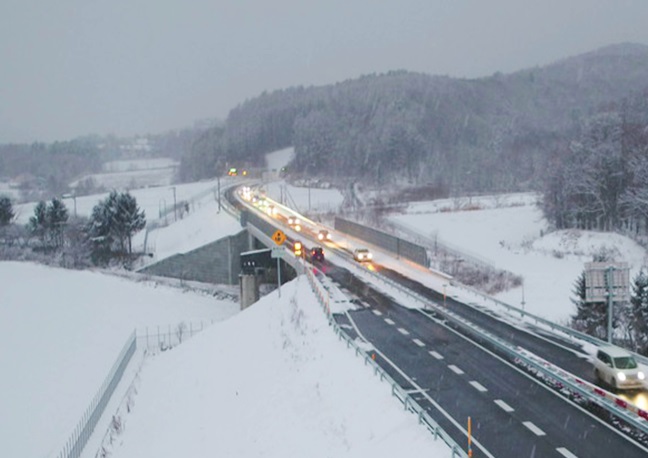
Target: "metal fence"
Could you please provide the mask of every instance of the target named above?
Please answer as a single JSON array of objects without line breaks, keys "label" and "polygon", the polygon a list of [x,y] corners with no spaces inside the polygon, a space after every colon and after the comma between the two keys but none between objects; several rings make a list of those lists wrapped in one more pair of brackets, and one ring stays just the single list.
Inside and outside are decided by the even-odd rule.
[{"label": "metal fence", "polygon": [[184,342],[203,330],[215,321],[211,321],[185,322],[181,322],[175,325],[155,326],[140,328],[136,330],[138,345],[151,352],[164,351],[168,350]]},{"label": "metal fence", "polygon": [[[377,273],[367,270],[363,273],[397,290],[401,293],[422,304],[424,309],[433,309],[447,321],[452,322],[454,327],[461,328],[467,333],[477,335],[518,363],[522,363],[543,375],[546,379],[553,380],[564,389],[560,390],[564,396],[568,392],[581,399],[585,399],[606,410],[619,418],[642,433],[648,435],[648,412],[641,409],[637,409],[631,404],[605,391],[594,385],[571,374],[527,351],[485,330],[474,323],[458,315],[446,308],[404,287],[398,283]],[[573,337],[582,338],[593,343],[599,342],[603,345],[607,344],[587,335],[554,324],[538,317],[534,317],[546,325],[564,332]],[[524,311],[514,308],[500,302],[500,304],[524,313]],[[637,355],[638,359],[643,362],[644,358]]]},{"label": "metal fence", "polygon": [[416,415],[419,423],[424,425],[434,436],[435,440],[441,438],[449,448],[449,453],[452,458],[458,457],[463,458],[468,456],[458,444],[454,441],[414,398],[393,379],[376,361],[372,359],[368,353],[357,345],[357,343],[344,332],[337,323],[331,313],[329,304],[330,300],[328,291],[315,276],[312,269],[305,269],[311,287],[324,311],[327,315],[329,322],[340,339],[345,341],[348,348],[353,348],[356,355],[363,358],[365,365],[369,365],[372,367],[374,374],[379,376],[381,381],[387,381],[391,387],[392,395],[398,399],[403,405],[405,410],[410,411]]},{"label": "metal fence", "polygon": [[124,346],[112,368],[94,398],[65,444],[56,456],[58,458],[78,458],[91,435],[105,408],[110,398],[121,378],[129,362],[137,347],[136,336],[135,332],[133,332]]},{"label": "metal fence", "polygon": [[203,330],[214,322],[184,322],[174,325],[147,327],[133,331],[124,346],[117,359],[94,398],[64,445],[56,456],[58,458],[78,458],[93,432],[123,374],[138,346],[152,353],[169,350]]},{"label": "metal fence", "polygon": [[424,247],[392,235],[336,216],[334,226],[336,230],[348,234],[380,247],[393,253],[398,257],[403,257],[425,267],[430,267],[427,251]]}]

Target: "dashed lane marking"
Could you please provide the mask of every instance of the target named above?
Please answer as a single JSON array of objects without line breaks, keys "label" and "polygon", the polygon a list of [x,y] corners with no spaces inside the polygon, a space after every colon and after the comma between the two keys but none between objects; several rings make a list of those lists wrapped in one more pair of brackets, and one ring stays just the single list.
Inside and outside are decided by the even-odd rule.
[{"label": "dashed lane marking", "polygon": [[531,431],[538,436],[544,436],[547,434],[531,422],[527,421],[522,423],[525,426]]},{"label": "dashed lane marking", "polygon": [[413,342],[420,347],[424,347],[426,345],[420,340],[415,338],[414,340],[413,338]]},{"label": "dashed lane marking", "polygon": [[392,325],[396,324],[395,323],[395,322],[388,318],[385,318],[384,320],[387,324]]},{"label": "dashed lane marking", "polygon": [[486,388],[478,382],[476,381],[470,381],[469,383],[476,389],[481,392],[485,392],[488,391],[487,388]]},{"label": "dashed lane marking", "polygon": [[409,332],[406,330],[402,328],[398,328],[398,330],[401,334],[405,335],[409,335]]},{"label": "dashed lane marking", "polygon": [[445,359],[444,358],[442,355],[435,351],[431,351],[428,353],[436,359],[439,360]]},{"label": "dashed lane marking", "polygon": [[494,402],[501,408],[506,412],[509,413],[514,411],[515,410],[503,401],[501,400],[495,400]]},{"label": "dashed lane marking", "polygon": [[458,367],[454,365],[449,365],[448,368],[452,371],[458,375],[460,375],[464,374],[464,371]]},{"label": "dashed lane marking", "polygon": [[557,448],[556,451],[567,458],[578,458],[578,457],[565,448],[561,447],[562,448]]},{"label": "dashed lane marking", "polygon": [[382,312],[378,311],[380,310],[372,309],[372,312],[377,316],[382,316]]}]

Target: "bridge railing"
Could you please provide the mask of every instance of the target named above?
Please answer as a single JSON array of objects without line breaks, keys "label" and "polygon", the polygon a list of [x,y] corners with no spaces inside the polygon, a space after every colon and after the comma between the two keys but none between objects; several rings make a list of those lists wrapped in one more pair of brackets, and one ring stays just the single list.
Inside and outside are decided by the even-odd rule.
[{"label": "bridge railing", "polygon": [[[514,346],[467,321],[457,315],[385,277],[367,270],[362,271],[379,281],[388,284],[403,293],[422,303],[424,308],[432,307],[438,313],[463,328],[485,339],[501,351],[520,362],[548,377],[567,389],[573,394],[581,397],[599,406],[623,420],[645,434],[648,434],[648,411],[641,409],[602,389],[565,371],[560,368],[521,348]],[[554,331],[558,331],[574,339],[578,339],[599,346],[608,344],[596,338],[535,315],[486,295],[465,285],[451,281],[452,285],[479,296],[486,301],[491,301],[498,306],[544,325]],[[648,358],[635,354],[636,359],[643,364],[648,364]],[[262,235],[271,243],[269,237],[258,231]],[[320,299],[323,306],[328,303]],[[473,304],[465,304],[474,308]],[[345,337],[347,335],[340,330]]]}]

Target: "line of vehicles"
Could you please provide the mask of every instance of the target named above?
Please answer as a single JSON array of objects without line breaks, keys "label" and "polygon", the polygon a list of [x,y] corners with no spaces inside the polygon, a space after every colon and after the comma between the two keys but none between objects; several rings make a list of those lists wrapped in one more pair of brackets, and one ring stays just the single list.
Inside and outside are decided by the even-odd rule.
[{"label": "line of vehicles", "polygon": [[[615,391],[640,389],[646,389],[647,383],[646,373],[637,362],[630,352],[615,346],[599,347],[592,363],[595,377],[597,384],[608,387]],[[303,232],[305,227],[298,216],[290,214],[286,216],[281,215],[276,205],[268,201],[263,192],[254,194],[248,189],[243,191],[243,197],[268,215],[275,218],[284,218],[287,225],[296,232]],[[303,257],[313,263],[322,263],[326,260],[324,246],[316,245],[306,248],[303,242],[296,239],[293,243],[293,251],[296,256]],[[353,259],[359,263],[369,263],[373,261],[373,256],[369,249],[364,247],[354,248],[352,253]],[[323,244],[328,243],[334,243],[332,235],[327,229],[315,228],[310,235]]]},{"label": "line of vehicles", "polygon": [[[304,225],[298,216],[290,214],[285,216],[281,214],[277,206],[268,199],[263,191],[254,192],[250,187],[243,187],[240,192],[243,199],[249,202],[269,216],[275,218],[284,218],[288,226],[296,232],[304,232]],[[312,262],[316,262],[321,263],[325,261],[325,255],[324,248],[318,245],[312,246],[309,250],[305,247],[302,241],[295,240],[293,243],[293,251],[296,256],[303,256]],[[369,249],[363,247],[354,249],[352,253],[353,259],[360,263],[372,262],[373,256]],[[329,230],[321,228],[313,231],[313,235],[320,243],[333,243],[333,237]]]}]

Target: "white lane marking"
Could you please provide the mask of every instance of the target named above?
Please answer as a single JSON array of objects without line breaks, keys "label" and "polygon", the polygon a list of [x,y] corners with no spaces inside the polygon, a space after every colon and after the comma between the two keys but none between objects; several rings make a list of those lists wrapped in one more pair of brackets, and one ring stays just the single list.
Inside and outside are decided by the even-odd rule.
[{"label": "white lane marking", "polygon": [[429,354],[438,360],[441,360],[445,358],[442,355],[435,351],[430,351]]},{"label": "white lane marking", "polygon": [[388,318],[385,318],[384,320],[387,324],[392,325],[396,324],[395,323],[395,322]]},{"label": "white lane marking", "polygon": [[448,368],[458,375],[461,375],[465,372],[458,367],[454,365],[448,365]]},{"label": "white lane marking", "polygon": [[486,388],[478,382],[476,381],[470,381],[469,383],[476,389],[481,392],[485,392],[488,391],[487,388]]},{"label": "white lane marking", "polygon": [[[380,355],[383,359],[386,362],[393,368],[415,388],[421,390],[421,395],[456,428],[467,436],[468,432],[464,426],[459,423],[442,408],[430,395],[383,353],[378,349],[376,347],[376,353]],[[480,442],[479,440],[473,437],[472,441],[475,446],[480,449],[487,458],[495,458]],[[345,311],[344,314],[353,326],[357,333],[364,342],[369,342],[358,328],[348,311]]]},{"label": "white lane marking", "polygon": [[525,426],[535,434],[538,436],[543,436],[547,434],[531,422],[527,421],[522,423]]},{"label": "white lane marking", "polygon": [[515,410],[503,401],[501,400],[494,400],[495,403],[506,412],[508,412],[509,413],[514,411]]},{"label": "white lane marking", "polygon": [[398,330],[401,334],[405,335],[409,335],[409,332],[406,330],[402,328],[398,328]]},{"label": "white lane marking", "polygon": [[426,345],[420,340],[415,338],[414,340],[413,338],[413,342],[420,347],[424,347]]},{"label": "white lane marking", "polygon": [[578,457],[565,448],[564,448],[560,447],[562,448],[557,448],[556,451],[567,458],[578,458]]},{"label": "white lane marking", "polygon": [[382,316],[382,312],[378,311],[380,310],[372,309],[372,312],[377,316]]}]

